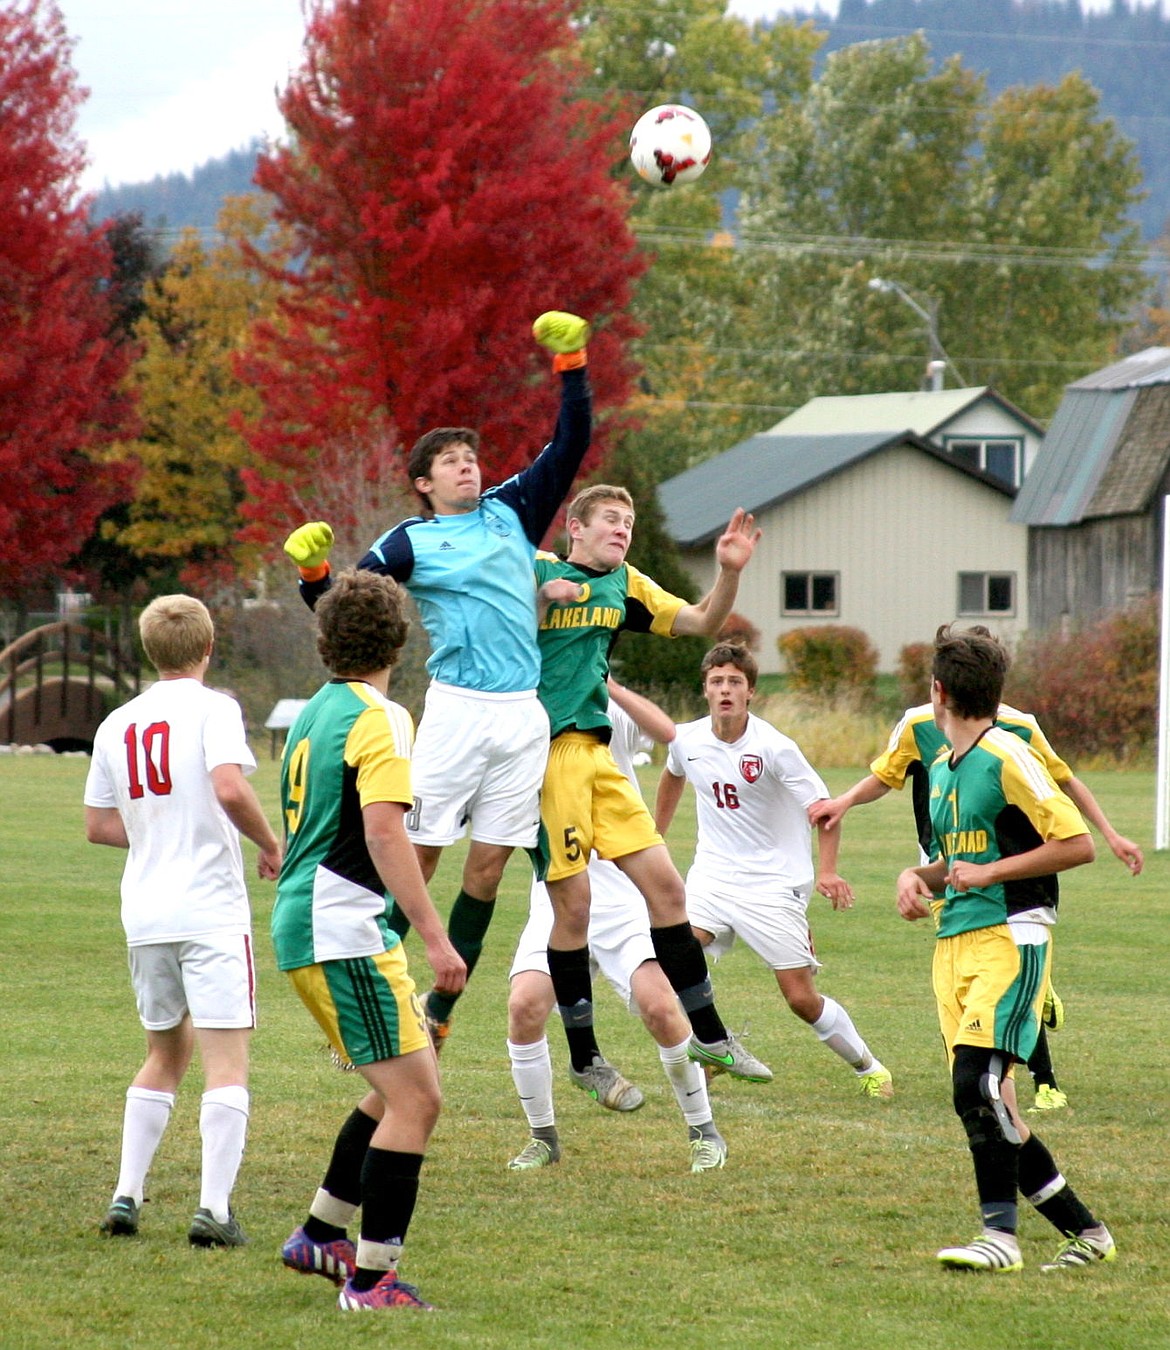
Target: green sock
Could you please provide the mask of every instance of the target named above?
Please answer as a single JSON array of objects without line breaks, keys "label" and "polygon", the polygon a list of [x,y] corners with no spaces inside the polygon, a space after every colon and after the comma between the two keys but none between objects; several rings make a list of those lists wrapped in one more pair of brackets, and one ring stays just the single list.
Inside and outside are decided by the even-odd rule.
[{"label": "green sock", "polygon": [[[448,923],[448,935],[452,944],[466,963],[468,977],[470,977],[482,951],[484,938],[491,922],[496,901],[483,901],[461,890],[455,900]],[[438,993],[432,990],[428,999],[428,1013],[439,1022],[447,1020],[459,996]]]}]

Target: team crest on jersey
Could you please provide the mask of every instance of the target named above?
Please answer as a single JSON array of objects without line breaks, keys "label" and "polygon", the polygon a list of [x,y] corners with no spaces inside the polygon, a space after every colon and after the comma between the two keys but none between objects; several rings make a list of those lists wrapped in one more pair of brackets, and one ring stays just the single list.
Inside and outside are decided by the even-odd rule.
[{"label": "team crest on jersey", "polygon": [[757,755],[742,755],[739,764],[740,772],[747,783],[754,783],[761,777],[763,770],[762,758]]},{"label": "team crest on jersey", "polygon": [[511,535],[512,531],[511,527],[507,521],[491,514],[486,519],[487,528],[501,537],[507,537]]}]

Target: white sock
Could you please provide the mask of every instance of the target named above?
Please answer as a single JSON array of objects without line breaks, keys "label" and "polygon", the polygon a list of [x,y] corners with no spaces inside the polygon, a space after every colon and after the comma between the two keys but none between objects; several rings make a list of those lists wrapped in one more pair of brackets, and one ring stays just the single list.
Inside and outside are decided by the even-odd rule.
[{"label": "white sock", "polygon": [[817,1021],[811,1024],[812,1029],[822,1042],[859,1072],[871,1072],[877,1063],[865,1042],[861,1038],[846,1010],[832,999],[824,997],[822,1013]]},{"label": "white sock", "polygon": [[519,1044],[507,1041],[512,1077],[530,1128],[551,1127],[556,1123],[553,1102],[553,1075],[550,1051],[547,1037],[543,1037],[540,1041],[528,1044]]},{"label": "white sock", "polygon": [[145,1178],[168,1123],[175,1101],[175,1094],[131,1086],[126,1093],[119,1176],[113,1197],[129,1195],[139,1206],[143,1201]]},{"label": "white sock", "polygon": [[223,1223],[229,1219],[230,1197],[242,1159],[246,1137],[249,1111],[249,1093],[244,1086],[226,1086],[203,1093],[200,1117],[200,1132],[202,1140],[202,1173],[200,1207],[207,1209],[218,1222]]},{"label": "white sock", "polygon": [[690,1035],[676,1046],[667,1047],[659,1046],[659,1055],[665,1073],[687,1124],[696,1126],[709,1122],[712,1118],[706,1080],[702,1067],[690,1059],[687,1052]]}]

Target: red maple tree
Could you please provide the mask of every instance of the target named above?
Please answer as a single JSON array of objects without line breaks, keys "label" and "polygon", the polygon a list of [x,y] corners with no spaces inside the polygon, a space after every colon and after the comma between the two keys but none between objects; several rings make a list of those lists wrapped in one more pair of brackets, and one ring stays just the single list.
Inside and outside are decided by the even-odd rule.
[{"label": "red maple tree", "polygon": [[132,406],[118,388],[132,354],[116,333],[105,289],[110,275],[110,255],[101,231],[87,223],[87,202],[78,199],[78,176],[85,160],[72,130],[81,97],[69,60],[70,44],[55,4],[29,0],[0,11],[0,483],[0,596],[20,602],[28,588],[65,573],[67,561],[83,544],[100,512],[124,494],[131,470],[100,464],[100,450],[126,430]]},{"label": "red maple tree", "polygon": [[[553,307],[586,314],[596,325],[589,359],[599,410],[624,404],[634,372],[625,345],[636,330],[626,311],[633,282],[644,266],[627,223],[628,193],[611,174],[631,119],[628,108],[588,96],[566,0],[316,0],[310,5],[304,60],[279,100],[292,137],[260,159],[256,182],[277,198],[276,218],[294,232],[296,264],[284,267],[285,294],[276,321],[259,325],[239,368],[262,392],[266,413],[247,431],[270,472],[250,475],[252,535],[283,530],[326,473],[337,471],[337,447],[370,446],[370,457],[348,448],[354,480],[385,472],[387,442],[402,449],[433,425],[470,425],[481,431],[485,483],[497,482],[530,461],[551,431],[559,390],[529,332],[532,318]],[[604,449],[604,424],[589,461],[595,464]]]}]

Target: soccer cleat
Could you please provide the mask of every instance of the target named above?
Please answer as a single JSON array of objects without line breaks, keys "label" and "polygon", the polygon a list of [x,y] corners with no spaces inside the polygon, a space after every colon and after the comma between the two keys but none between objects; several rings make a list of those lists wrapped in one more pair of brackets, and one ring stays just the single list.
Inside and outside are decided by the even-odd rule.
[{"label": "soccer cleat", "polygon": [[224,1247],[240,1247],[247,1244],[247,1239],[237,1220],[230,1212],[226,1224],[216,1220],[208,1209],[202,1207],[197,1209],[188,1232],[188,1240],[191,1245],[203,1248]]},{"label": "soccer cleat", "polygon": [[1046,990],[1042,1010],[1042,1021],[1045,1027],[1053,1031],[1059,1031],[1064,1027],[1065,1015],[1063,1002],[1050,983]]},{"label": "soccer cleat", "polygon": [[873,1099],[886,1100],[892,1099],[894,1092],[891,1072],[884,1068],[878,1068],[866,1073],[858,1075],[858,1086],[863,1096]]},{"label": "soccer cleat", "polygon": [[1052,1260],[1042,1265],[1040,1270],[1047,1272],[1068,1269],[1080,1269],[1094,1264],[1098,1261],[1111,1262],[1116,1259],[1116,1246],[1112,1236],[1103,1224],[1096,1229],[1091,1229],[1069,1239],[1062,1245]]},{"label": "soccer cleat", "polygon": [[984,1232],[968,1244],[939,1250],[937,1260],[946,1268],[997,1273],[1009,1273],[1021,1270],[1023,1265],[1017,1240],[1013,1234]]},{"label": "soccer cleat", "polygon": [[451,1032],[451,1018],[440,1020],[432,1015],[429,1008],[429,995],[423,999],[422,1004],[427,1031],[437,1058],[441,1052],[443,1044]]},{"label": "soccer cleat", "polygon": [[559,1143],[551,1143],[542,1138],[532,1137],[517,1155],[508,1162],[508,1170],[531,1170],[552,1165],[560,1161],[561,1153]]},{"label": "soccer cleat", "polygon": [[724,1071],[732,1076],[746,1081],[762,1083],[772,1081],[774,1075],[771,1070],[742,1045],[739,1039],[730,1032],[724,1040],[705,1044],[692,1035],[688,1048],[689,1058],[703,1065],[712,1065],[713,1074]]},{"label": "soccer cleat", "polygon": [[421,1298],[418,1288],[398,1279],[396,1271],[391,1270],[381,1277],[377,1284],[368,1290],[362,1291],[355,1289],[351,1279],[346,1282],[339,1293],[338,1306],[342,1311],[375,1310],[388,1308],[433,1311],[433,1306]]},{"label": "soccer cleat", "polygon": [[616,1069],[602,1058],[595,1058],[592,1064],[583,1071],[578,1071],[570,1065],[569,1071],[573,1082],[606,1109],[625,1112],[635,1111],[643,1105],[644,1099],[642,1092]]},{"label": "soccer cleat", "polygon": [[1034,1104],[1029,1110],[1029,1114],[1062,1109],[1066,1107],[1068,1103],[1067,1095],[1062,1091],[1049,1084],[1041,1084],[1036,1090]]},{"label": "soccer cleat", "polygon": [[356,1267],[356,1256],[354,1244],[347,1238],[340,1238],[320,1243],[308,1237],[303,1226],[298,1226],[282,1246],[281,1257],[284,1266],[303,1274],[319,1274],[340,1285],[351,1277]]},{"label": "soccer cleat", "polygon": [[728,1152],[726,1143],[720,1138],[699,1137],[690,1141],[691,1166],[690,1171],[694,1173],[722,1169],[725,1164]]},{"label": "soccer cleat", "polygon": [[134,1236],[138,1234],[139,1220],[139,1206],[130,1196],[118,1196],[112,1202],[103,1221],[100,1225],[100,1231],[110,1236]]}]

